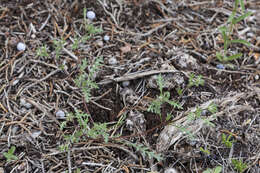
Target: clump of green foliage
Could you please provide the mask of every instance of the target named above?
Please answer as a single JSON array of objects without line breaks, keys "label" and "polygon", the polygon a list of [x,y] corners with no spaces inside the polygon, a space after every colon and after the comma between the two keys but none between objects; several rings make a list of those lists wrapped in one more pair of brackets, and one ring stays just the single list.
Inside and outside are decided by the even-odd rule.
[{"label": "clump of green foliage", "polygon": [[232,159],[232,164],[236,170],[240,173],[243,173],[247,168],[248,167],[246,163],[242,163],[244,162],[241,160]]},{"label": "clump of green foliage", "polygon": [[70,145],[81,140],[87,139],[85,138],[88,137],[95,139],[99,137],[103,137],[105,142],[107,143],[109,138],[109,130],[107,127],[107,123],[94,123],[92,128],[89,125],[89,119],[90,115],[85,113],[80,112],[77,109],[75,114],[71,113],[68,115],[66,121],[62,122],[61,126],[60,127],[61,130],[64,130],[69,122],[73,122],[76,118],[76,120],[78,124],[78,128],[73,134],[65,135],[64,136],[65,141],[66,139],[66,143],[65,145],[61,145],[60,148],[63,151],[68,149]]},{"label": "clump of green foliage", "polygon": [[217,168],[209,169],[209,168],[205,171],[202,172],[204,173],[221,173],[222,169],[222,167],[220,166],[215,167]]},{"label": "clump of green foliage", "polygon": [[207,155],[210,155],[210,152],[207,148],[205,149],[201,147],[200,146],[200,151]]},{"label": "clump of green foliage", "polygon": [[47,47],[45,44],[44,46],[37,48],[36,52],[37,56],[44,57],[48,57],[49,56],[48,52]]},{"label": "clump of green foliage", "polygon": [[189,88],[193,86],[199,87],[197,86],[203,86],[205,82],[203,78],[202,79],[202,75],[195,76],[195,75],[193,72],[192,75],[191,73],[189,77],[188,88]]},{"label": "clump of green foliage", "polygon": [[17,147],[13,146],[7,151],[9,152],[5,152],[3,153],[4,157],[8,160],[6,161],[9,162],[13,160],[17,160],[18,159],[14,154],[16,148]]},{"label": "clump of green foliage", "polygon": [[62,38],[61,40],[57,39],[53,40],[53,43],[55,51],[55,57],[58,58],[60,57],[61,53],[65,43],[65,40]]},{"label": "clump of green foliage", "polygon": [[231,140],[232,135],[229,135],[228,137],[224,134],[222,134],[222,142],[226,147],[231,148],[233,144],[235,141],[233,140]]},{"label": "clump of green foliage", "polygon": [[[245,11],[244,0],[235,0],[235,4],[231,15],[229,17],[226,26],[223,26],[218,29],[220,30],[223,40],[224,38],[224,51],[222,52],[217,52],[216,55],[219,61],[224,62],[232,61],[232,60],[240,58],[242,55],[242,53],[238,53],[233,55],[228,56],[228,49],[231,44],[238,43],[243,44],[248,46],[251,44],[245,40],[241,39],[233,39],[231,38],[234,30],[235,25],[239,22],[243,20],[247,17],[251,15],[253,13],[249,12],[245,13]],[[243,13],[240,17],[235,17],[238,12],[239,3]]]},{"label": "clump of green foliage", "polygon": [[[161,117],[162,117],[161,110],[161,108],[164,103],[168,103],[169,104],[175,108],[180,109],[182,109],[182,107],[178,102],[170,100],[170,92],[166,91],[163,91],[164,86],[164,82],[162,77],[163,76],[159,75],[157,81],[157,85],[159,86],[160,94],[156,99],[152,101],[151,105],[148,107],[148,111],[157,114]],[[167,115],[167,117],[170,117],[170,115]]]},{"label": "clump of green foliage", "polygon": [[90,101],[91,94],[91,90],[94,89],[98,89],[98,86],[96,82],[95,81],[95,74],[97,73],[101,66],[101,64],[103,61],[103,59],[101,58],[97,58],[94,63],[91,67],[90,69],[89,67],[89,71],[87,74],[87,68],[89,65],[86,59],[83,59],[81,64],[80,67],[80,74],[76,77],[75,81],[74,81],[77,87],[81,89],[84,95],[85,99],[87,103]]},{"label": "clump of green foliage", "polygon": [[128,142],[126,142],[127,145],[133,147],[138,151],[142,153],[144,155],[148,156],[149,159],[155,158],[157,161],[161,161],[163,159],[160,154],[158,154],[153,151],[147,147],[141,144],[137,144]]}]

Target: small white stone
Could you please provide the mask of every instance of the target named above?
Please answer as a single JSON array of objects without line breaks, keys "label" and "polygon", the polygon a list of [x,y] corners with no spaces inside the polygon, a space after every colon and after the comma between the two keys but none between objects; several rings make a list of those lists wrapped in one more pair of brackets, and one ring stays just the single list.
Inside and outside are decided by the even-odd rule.
[{"label": "small white stone", "polygon": [[122,83],[123,88],[124,87],[128,87],[130,85],[130,81],[125,81],[123,82]]},{"label": "small white stone", "polygon": [[96,45],[100,47],[103,47],[104,45],[104,44],[102,40],[98,40],[97,42],[96,40]]},{"label": "small white stone", "polygon": [[116,65],[118,62],[116,58],[115,57],[111,57],[110,59],[109,57],[108,63],[111,65]]},{"label": "small white stone", "polygon": [[21,98],[20,100],[20,104],[21,106],[25,106],[26,102],[24,98]]},{"label": "small white stone", "polygon": [[27,102],[25,102],[27,103],[23,106],[28,109],[32,108],[32,104]]},{"label": "small white stone", "polygon": [[57,120],[58,119],[66,119],[66,116],[64,111],[60,110],[59,109],[56,113]]},{"label": "small white stone", "polygon": [[31,36],[32,39],[36,38],[36,36],[37,35],[33,34]]},{"label": "small white stone", "polygon": [[107,35],[105,35],[103,39],[105,40],[103,41],[109,41],[110,37]]},{"label": "small white stone", "polygon": [[31,137],[35,139],[36,138],[40,136],[41,132],[42,131],[36,131],[32,133],[31,136]]},{"label": "small white stone", "polygon": [[93,20],[96,16],[96,14],[92,11],[88,11],[87,14],[87,18],[91,20]]},{"label": "small white stone", "polygon": [[259,75],[255,75],[255,80],[259,80]]},{"label": "small white stone", "polygon": [[22,51],[24,51],[26,49],[26,45],[24,43],[20,42],[17,44],[17,50]]},{"label": "small white stone", "polygon": [[163,172],[166,173],[178,173],[178,171],[176,169],[172,168],[168,168]]}]

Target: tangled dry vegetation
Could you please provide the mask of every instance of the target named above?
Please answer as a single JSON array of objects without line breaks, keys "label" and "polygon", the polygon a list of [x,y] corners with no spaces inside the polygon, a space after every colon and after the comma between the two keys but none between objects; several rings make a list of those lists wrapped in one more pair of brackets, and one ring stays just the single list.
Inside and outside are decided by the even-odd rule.
[{"label": "tangled dry vegetation", "polygon": [[[231,36],[234,40],[239,38],[251,42],[250,47],[239,43],[230,45],[228,49],[229,54],[242,53],[242,57],[228,62],[220,62],[216,57],[216,53],[222,51],[224,41],[218,28],[225,25],[235,4],[232,0],[78,0],[48,0],[44,1],[24,0],[1,0],[0,5],[0,98],[0,172],[32,172],[36,173],[59,172],[121,172],[181,172],[201,172],[221,166],[222,172],[246,172],[255,173],[259,172],[260,144],[260,57],[259,39],[260,27],[260,3],[256,0],[248,0],[245,4],[246,10],[253,11],[252,15],[236,24]],[[93,10],[97,17],[93,20],[88,20],[83,12]],[[16,45],[20,42],[25,43],[26,47],[25,51],[18,51]],[[109,39],[104,40],[105,34]]]}]

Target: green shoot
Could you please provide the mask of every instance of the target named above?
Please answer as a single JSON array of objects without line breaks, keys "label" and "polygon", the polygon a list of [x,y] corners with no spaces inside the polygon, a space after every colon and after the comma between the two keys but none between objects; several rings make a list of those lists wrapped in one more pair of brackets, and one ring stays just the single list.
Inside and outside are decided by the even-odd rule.
[{"label": "green shoot", "polygon": [[3,153],[4,157],[8,160],[6,161],[9,162],[13,160],[17,160],[18,159],[14,154],[16,148],[14,147],[16,146],[12,146],[8,151],[9,152],[5,152]]},{"label": "green shoot", "polygon": [[208,149],[204,149],[201,147],[200,146],[200,151],[207,155],[210,155],[210,151]]},{"label": "green shoot", "polygon": [[241,160],[232,159],[232,164],[236,170],[240,173],[243,173],[247,168],[248,167],[246,163],[242,163],[244,162]]},{"label": "green shoot", "polygon": [[202,79],[202,75],[197,76],[199,77],[194,76],[196,75],[192,73],[191,75],[190,73],[188,87],[189,88],[193,86],[196,86],[197,87],[201,85],[202,86],[203,86],[205,82],[203,78]]},{"label": "green shoot", "polygon": [[125,143],[129,146],[130,146],[134,147],[137,151],[141,152],[143,155],[147,155],[149,159],[155,158],[157,161],[161,161],[163,159],[160,154],[158,154],[153,151],[150,151],[152,150],[142,144],[138,144],[127,142]]},{"label": "green shoot", "polygon": [[222,167],[220,166],[215,167],[217,168],[209,169],[209,168],[205,171],[202,172],[204,173],[221,173],[222,169]]},{"label": "green shoot", "polygon": [[36,52],[37,56],[44,57],[48,57],[49,55],[47,51],[47,47],[45,44],[44,46],[37,48]]},{"label": "green shoot", "polygon": [[154,101],[153,100],[151,104],[148,108],[148,111],[157,114],[162,118],[161,111],[162,104],[167,103],[174,107],[174,108],[181,109],[182,109],[182,106],[178,105],[180,104],[174,101],[170,100],[170,92],[166,91],[163,91],[164,83],[163,79],[161,75],[159,75],[157,81],[157,85],[159,86],[160,94]]},{"label": "green shoot", "polygon": [[103,62],[102,58],[97,58],[96,60],[89,70],[89,73],[86,73],[86,68],[89,66],[86,60],[84,58],[81,65],[80,66],[80,73],[77,77],[74,82],[75,82],[76,86],[81,89],[84,95],[85,99],[87,103],[90,101],[91,94],[91,90],[94,89],[98,89],[98,86],[96,82],[95,81],[95,75],[99,69],[101,65],[102,61]]},{"label": "green shoot", "polygon": [[[232,44],[237,43],[243,44],[249,46],[250,44],[250,43],[244,40],[240,39],[236,39],[234,40],[230,39],[232,34],[233,34],[233,30],[236,24],[243,20],[247,17],[253,14],[250,12],[244,13],[245,11],[244,0],[235,0],[235,4],[232,13],[229,17],[227,22],[227,26],[220,27],[219,29],[221,33],[222,37],[224,41],[224,50],[222,53],[218,52],[216,54],[217,59],[222,62],[226,62],[234,60],[239,58],[242,57],[242,53],[238,53],[230,56],[227,56],[229,46]],[[237,17],[235,17],[238,11],[238,9],[239,3],[244,14],[236,18]]]},{"label": "green shoot", "polygon": [[222,142],[226,147],[231,148],[234,142],[236,141],[232,140],[233,141],[230,140],[232,136],[233,135],[229,135],[228,137],[224,134],[222,134]]},{"label": "green shoot", "polygon": [[65,40],[63,39],[59,40],[53,40],[53,42],[55,50],[56,58],[59,58],[62,50],[65,43]]}]

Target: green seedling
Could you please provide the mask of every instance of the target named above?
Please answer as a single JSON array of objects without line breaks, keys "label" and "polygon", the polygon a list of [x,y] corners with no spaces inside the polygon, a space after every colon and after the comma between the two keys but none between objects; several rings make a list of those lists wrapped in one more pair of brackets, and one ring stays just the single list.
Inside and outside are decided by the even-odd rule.
[{"label": "green seedling", "polygon": [[207,109],[210,113],[214,114],[219,111],[218,110],[216,103],[215,105],[215,103],[211,103],[207,108]]},{"label": "green seedling", "polygon": [[76,78],[74,81],[77,87],[81,89],[84,95],[85,99],[87,103],[90,101],[91,97],[91,90],[94,89],[98,89],[98,86],[96,82],[95,81],[95,74],[97,73],[101,66],[102,61],[103,62],[102,58],[97,58],[94,63],[89,69],[89,73],[86,72],[89,65],[86,59],[83,59],[83,60],[80,66],[80,73]]},{"label": "green seedling", "polygon": [[96,34],[101,33],[103,30],[100,28],[95,27],[93,24],[89,24],[87,18],[87,10],[85,7],[83,10],[83,20],[84,28],[86,32],[86,34],[82,37],[81,41],[84,43]]},{"label": "green seedling", "polygon": [[241,160],[232,159],[232,164],[236,170],[240,173],[243,173],[247,168],[248,167],[246,163],[242,163],[244,162]]},{"label": "green seedling", "polygon": [[200,151],[207,155],[210,155],[210,151],[208,149],[204,149],[201,147],[200,146]]},{"label": "green seedling", "polygon": [[199,87],[197,86],[203,86],[205,82],[203,78],[202,79],[202,75],[200,75],[196,77],[195,74],[191,73],[193,74],[190,74],[189,78],[188,87],[189,88],[193,86]]},{"label": "green seedling", "polygon": [[201,118],[202,109],[198,107],[197,107],[195,111],[196,112],[189,112],[188,117],[190,121],[195,120],[199,118]]},{"label": "green seedling", "polygon": [[79,48],[80,41],[82,41],[78,38],[74,38],[74,43],[72,45],[72,50],[74,50]]},{"label": "green seedling", "polygon": [[151,104],[148,108],[148,111],[157,114],[162,118],[161,112],[161,108],[164,103],[168,103],[169,104],[175,108],[180,109],[182,109],[182,106],[178,103],[175,101],[170,100],[170,92],[166,91],[163,91],[164,86],[164,82],[162,77],[163,76],[159,75],[157,81],[157,85],[159,86],[160,94],[154,101],[153,100]]},{"label": "green seedling", "polygon": [[177,89],[177,93],[179,96],[183,95],[183,89],[179,87]]},{"label": "green seedling", "polygon": [[[252,12],[249,12],[245,13],[244,0],[235,0],[235,4],[231,15],[229,17],[227,22],[227,26],[220,27],[219,29],[221,33],[222,37],[224,41],[224,51],[222,52],[218,52],[217,51],[216,56],[220,62],[226,62],[231,61],[240,58],[242,55],[242,53],[238,53],[230,56],[226,55],[228,54],[228,48],[229,48],[231,44],[238,43],[250,46],[250,43],[244,40],[240,39],[231,39],[231,37],[233,33],[234,28],[236,24],[252,14]],[[238,12],[239,3],[241,7],[244,14],[240,15],[242,16],[236,17],[235,17]]]},{"label": "green seedling", "polygon": [[105,142],[107,143],[109,138],[109,130],[107,127],[107,123],[94,123],[92,128],[89,125],[89,119],[90,115],[77,110],[76,110],[75,114],[70,113],[67,117],[66,121],[60,124],[60,130],[64,130],[69,122],[74,122],[74,120],[76,120],[78,124],[78,126],[77,130],[76,130],[72,133],[74,134],[64,135],[64,138],[66,142],[66,144],[62,145],[59,147],[61,151],[67,151],[71,145],[72,144],[76,142],[79,142],[86,139],[86,136],[91,138],[95,139],[102,136],[103,137]]},{"label": "green seedling", "polygon": [[224,134],[222,134],[222,142],[226,147],[231,148],[233,144],[235,141],[234,140],[230,140],[232,136],[233,135],[229,135],[228,137]]},{"label": "green seedling", "polygon": [[128,142],[126,142],[127,145],[133,147],[138,151],[141,152],[142,155],[144,155],[148,156],[149,159],[153,159],[154,157],[157,161],[161,161],[163,159],[161,155],[156,153],[147,147],[141,144],[132,143]]},{"label": "green seedling", "polygon": [[209,169],[209,168],[205,171],[202,172],[204,173],[221,173],[222,169],[222,167],[220,166],[215,167],[217,168]]},{"label": "green seedling", "polygon": [[37,56],[44,57],[48,57],[49,55],[47,50],[47,46],[45,45],[36,49],[38,50],[36,52]]},{"label": "green seedling", "polygon": [[56,56],[54,57],[59,58],[60,56],[65,43],[65,40],[63,39],[60,40],[56,39],[57,40],[53,40],[53,44],[55,49],[55,52]]},{"label": "green seedling", "polygon": [[5,152],[3,153],[4,157],[8,160],[6,161],[9,162],[13,160],[17,160],[18,159],[14,154],[16,148],[14,147],[16,146],[12,146],[8,151],[9,152]]}]

